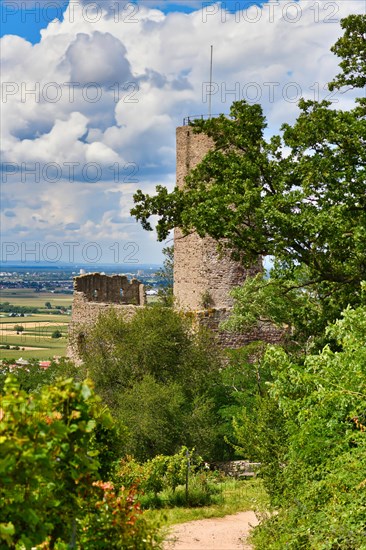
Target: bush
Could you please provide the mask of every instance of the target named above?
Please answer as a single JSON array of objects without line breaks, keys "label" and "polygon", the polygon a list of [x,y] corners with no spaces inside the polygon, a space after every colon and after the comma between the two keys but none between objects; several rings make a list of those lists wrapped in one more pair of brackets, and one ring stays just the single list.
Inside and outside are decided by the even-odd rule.
[{"label": "bush", "polygon": [[[142,508],[156,508],[180,506],[190,506],[194,507],[212,504],[212,497],[220,491],[210,472],[200,471],[203,462],[201,457],[192,451],[183,446],[179,453],[171,456],[157,456],[153,459],[141,464],[130,457],[121,460],[116,470],[116,479],[119,485],[130,487],[137,486],[144,494],[141,500]],[[189,458],[188,485],[188,500],[185,486],[187,472]]]},{"label": "bush", "polygon": [[[269,476],[277,475],[281,480],[280,490],[276,487],[277,514],[255,530],[254,539],[258,549],[281,550],[285,547],[296,549],[353,550],[365,548],[366,510],[365,506],[366,462],[365,446],[366,438],[366,307],[360,307],[356,310],[348,309],[343,313],[343,317],[328,329],[328,336],[336,342],[338,351],[333,351],[327,345],[321,353],[307,356],[304,364],[295,364],[283,350],[272,347],[268,350],[265,360],[271,369],[274,379],[270,386],[270,396],[283,416],[283,433],[287,434],[287,450],[276,472],[264,472]],[[247,433],[247,440],[255,438],[255,433]]]},{"label": "bush", "polygon": [[93,487],[97,489],[98,495],[94,495],[93,503],[94,507],[94,513],[87,514],[80,522],[81,529],[80,544],[81,549],[86,548],[90,550],[110,549],[127,550],[146,550],[160,547],[160,540],[157,530],[142,516],[140,505],[136,498],[136,491],[133,487],[126,490],[122,488],[117,492],[111,482],[100,482],[93,482]]},{"label": "bush", "polygon": [[196,454],[193,450],[189,451],[187,447],[183,446],[177,454],[170,456],[159,455],[143,463],[139,463],[131,457],[128,456],[120,461],[116,469],[116,479],[118,479],[120,484],[129,486],[138,485],[142,490],[155,493],[156,494],[165,488],[170,488],[173,492],[177,486],[185,482],[188,459],[191,474],[195,473],[203,463],[202,457]]},{"label": "bush", "polygon": [[126,443],[125,452],[143,461],[160,454],[173,456],[183,444],[195,448],[207,459],[221,458],[226,446],[217,428],[220,420],[216,398],[221,365],[220,356],[211,337],[205,331],[193,333],[191,323],[180,314],[170,308],[155,305],[139,309],[130,322],[114,311],[100,317],[95,327],[87,331],[82,353],[84,373],[89,373],[96,385],[96,390],[110,408],[115,418],[128,428],[130,435]]},{"label": "bush", "polygon": [[[79,548],[152,548],[156,535],[156,529],[148,526],[143,518],[139,519],[139,508],[133,491],[115,493],[111,485],[101,485],[99,471],[109,471],[114,455],[109,453],[108,438],[113,439],[113,422],[107,410],[100,407],[100,401],[94,394],[90,382],[76,382],[58,379],[55,386],[44,386],[39,393],[29,394],[21,390],[15,377],[10,376],[6,379],[0,414],[0,540],[10,547],[30,549],[37,545],[49,548],[65,549],[69,546]],[[114,539],[105,538],[108,529]],[[98,541],[99,546],[92,546],[94,539]]]},{"label": "bush", "polygon": [[62,337],[62,333],[61,331],[57,329],[58,330],[53,331],[52,335],[50,336],[54,339],[57,339]]}]

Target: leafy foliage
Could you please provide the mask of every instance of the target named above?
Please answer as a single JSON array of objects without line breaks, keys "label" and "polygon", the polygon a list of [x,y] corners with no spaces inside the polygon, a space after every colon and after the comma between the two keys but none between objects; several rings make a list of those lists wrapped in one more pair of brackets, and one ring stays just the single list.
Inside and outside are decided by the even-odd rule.
[{"label": "leafy foliage", "polygon": [[365,35],[366,15],[352,15],[341,21],[342,29],[345,29],[344,34],[330,50],[343,59],[340,64],[342,71],[329,86],[330,90],[344,86],[349,86],[357,88],[363,88],[366,84],[366,42]]},{"label": "leafy foliage", "polygon": [[216,427],[220,420],[218,380],[221,368],[220,357],[212,337],[206,332],[192,332],[191,321],[170,308],[156,305],[139,310],[129,322],[114,311],[102,316],[86,338],[82,369],[94,380],[97,390],[114,415],[130,431],[124,451],[143,461],[158,454],[173,454],[183,445],[194,447],[206,458],[222,457],[227,449],[227,445],[222,445],[221,436]]},{"label": "leafy foliage", "polygon": [[187,456],[189,459],[191,473],[194,473],[203,462],[202,458],[194,452],[194,449],[190,450],[184,446],[174,455],[158,455],[153,458],[143,463],[139,463],[131,457],[127,457],[121,460],[117,468],[116,476],[120,483],[129,486],[138,485],[142,490],[155,493],[156,494],[164,488],[169,487],[174,491],[178,485],[185,483],[187,464]]},{"label": "leafy foliage", "polygon": [[[366,463],[366,347],[366,307],[355,309],[346,309],[342,318],[328,329],[329,336],[337,341],[340,351],[333,352],[327,345],[320,354],[308,355],[304,365],[293,363],[288,355],[281,349],[269,349],[266,353],[265,362],[271,370],[274,380],[270,386],[269,395],[277,405],[284,418],[284,432],[287,436],[287,446],[282,465],[278,465],[277,476],[281,478],[281,489],[275,495],[280,508],[276,516],[259,528],[256,538],[259,548],[280,549],[284,547],[313,549],[324,548],[356,549],[364,547]],[[248,439],[256,440],[253,433]]]},{"label": "leafy foliage", "polygon": [[283,462],[287,447],[286,433],[284,429],[284,417],[275,400],[269,395],[268,388],[273,379],[273,374],[269,364],[264,359],[266,352],[266,346],[261,342],[257,342],[238,350],[232,350],[230,354],[229,363],[222,373],[222,383],[228,395],[220,410],[220,414],[226,423],[222,435],[234,448],[237,455],[251,461],[261,463],[261,474],[264,479],[265,486],[274,501],[277,494],[281,489],[281,470],[280,466]]},{"label": "leafy foliage", "polygon": [[[193,132],[204,132],[213,139],[214,147],[187,177],[185,189],[175,188],[172,193],[158,185],[155,197],[139,191],[134,195],[135,207],[131,212],[142,224],[145,229],[151,230],[150,216],[158,215],[157,233],[161,241],[174,226],[180,227],[186,234],[195,230],[200,236],[211,235],[246,265],[252,265],[261,256],[274,256],[275,267],[271,274],[271,284],[265,288],[262,283],[262,298],[277,303],[277,310],[272,309],[274,323],[283,322],[286,301],[290,295],[287,323],[294,332],[294,337],[302,346],[310,334],[314,337],[322,334],[328,322],[333,322],[348,304],[356,306],[360,303],[360,283],[366,276],[366,195],[365,191],[366,135],[365,102],[363,97],[350,111],[337,110],[327,101],[299,101],[300,113],[294,125],[282,124],[282,134],[265,140],[266,121],[260,105],[250,105],[243,101],[232,104],[229,118],[223,115],[206,121],[198,121],[193,126]],[[340,64],[343,71],[331,85],[337,87],[348,84],[361,87],[365,82],[365,15],[354,15],[343,20],[344,35],[332,49],[344,60]],[[301,315],[296,314],[296,302],[302,302]],[[251,308],[251,302],[243,301],[241,310]]]},{"label": "leafy foliage", "polygon": [[0,392],[4,391],[5,380],[10,374],[16,378],[19,385],[19,389],[28,392],[39,392],[44,385],[55,383],[58,378],[74,378],[75,380],[82,381],[80,370],[75,365],[63,357],[59,362],[53,361],[47,369],[40,368],[38,359],[30,359],[28,365],[15,368],[8,365],[13,365],[13,360],[3,360],[0,376]]},{"label": "leafy foliage", "polygon": [[[117,468],[116,479],[122,484],[128,486],[136,486],[144,492],[142,502],[145,508],[158,508],[166,506],[204,506],[212,503],[212,498],[218,491],[216,485],[210,481],[210,474],[202,469],[203,459],[192,450],[183,446],[177,454],[168,456],[158,455],[142,464],[137,462],[131,457],[121,460]],[[188,491],[185,486],[188,477]]]},{"label": "leafy foliage", "polygon": [[97,488],[98,494],[94,496],[94,509],[97,513],[88,514],[80,522],[82,529],[80,540],[80,548],[96,549],[131,550],[141,550],[158,549],[160,540],[156,530],[151,525],[141,514],[141,508],[134,488],[125,489],[123,486],[118,492],[112,483],[98,481],[93,483],[93,487]]},{"label": "leafy foliage", "polygon": [[[113,431],[113,421],[107,410],[100,407],[100,400],[94,395],[91,384],[86,381],[82,383],[59,379],[56,386],[44,386],[39,393],[29,394],[21,390],[15,377],[9,377],[5,384],[0,419],[0,504],[1,514],[0,539],[10,547],[31,549],[36,545],[61,548],[72,547],[85,547],[80,541],[93,540],[96,525],[113,524],[115,533],[124,530],[126,538],[130,540],[130,546],[117,545],[112,547],[108,539],[93,548],[134,548],[135,531],[129,527],[130,517],[126,511],[132,495],[120,494],[111,508],[105,508],[102,515],[95,503],[101,497],[92,481],[99,480],[99,471],[104,468],[105,473],[108,469],[108,462],[112,457],[106,453],[108,431]],[[125,512],[114,525],[113,510],[122,507]],[[152,544],[141,542],[140,548],[151,548]],[[143,532],[150,531],[142,524]],[[105,495],[112,503],[113,497]]]}]

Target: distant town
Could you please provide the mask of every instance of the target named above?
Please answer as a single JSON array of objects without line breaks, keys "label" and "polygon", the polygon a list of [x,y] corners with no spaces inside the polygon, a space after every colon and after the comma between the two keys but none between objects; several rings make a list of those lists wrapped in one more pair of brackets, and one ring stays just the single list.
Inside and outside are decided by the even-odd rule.
[{"label": "distant town", "polygon": [[0,272],[0,301],[2,301],[1,294],[1,290],[8,289],[29,289],[40,293],[73,294],[73,278],[81,274],[96,272],[111,274],[123,273],[129,278],[137,278],[146,286],[146,290],[148,294],[152,295],[156,294],[159,287],[164,286],[165,281],[160,278],[158,272],[161,266],[156,264],[148,264],[140,265],[135,267],[131,265],[111,265],[85,266],[81,267],[77,266],[68,266],[62,265],[57,267],[44,265],[37,266],[33,265],[26,266],[24,265],[10,265]]}]

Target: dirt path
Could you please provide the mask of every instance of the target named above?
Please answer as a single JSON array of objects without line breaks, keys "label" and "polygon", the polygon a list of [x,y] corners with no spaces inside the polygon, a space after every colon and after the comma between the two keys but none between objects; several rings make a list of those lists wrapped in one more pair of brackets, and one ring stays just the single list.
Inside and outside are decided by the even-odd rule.
[{"label": "dirt path", "polygon": [[251,528],[259,523],[253,511],[248,511],[220,518],[216,518],[193,521],[174,526],[167,538],[164,546],[164,550],[252,550],[251,545],[245,543]]}]

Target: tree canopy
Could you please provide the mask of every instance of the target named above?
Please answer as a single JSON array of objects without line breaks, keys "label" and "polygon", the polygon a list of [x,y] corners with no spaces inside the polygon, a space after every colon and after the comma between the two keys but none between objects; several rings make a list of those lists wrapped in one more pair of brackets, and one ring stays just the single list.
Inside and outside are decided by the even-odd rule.
[{"label": "tree canopy", "polygon": [[[337,342],[339,351],[335,352],[326,345],[321,353],[308,354],[303,365],[293,361],[283,349],[270,347],[263,358],[262,367],[271,373],[272,381],[267,385],[269,392],[261,404],[257,398],[255,411],[245,407],[236,421],[237,436],[244,453],[255,453],[256,458],[265,462],[266,467],[261,471],[272,501],[279,511],[253,533],[257,550],[281,550],[286,547],[300,549],[365,549],[365,509],[366,461],[365,457],[366,429],[366,350],[365,346],[366,328],[366,308],[362,306],[355,309],[347,308],[337,322],[328,327],[329,336]],[[276,419],[275,429],[268,430]]]},{"label": "tree canopy", "polygon": [[192,332],[191,321],[169,307],[158,304],[139,309],[130,321],[113,310],[99,317],[97,323],[87,333],[80,371],[91,377],[95,384],[96,390],[110,408],[115,419],[129,430],[124,451],[142,461],[160,454],[173,454],[183,445],[194,447],[205,459],[214,458],[222,459],[230,449],[221,440],[219,408],[228,397],[219,385],[221,366],[220,355],[215,345],[214,338],[204,330]]},{"label": "tree canopy", "polygon": [[[249,266],[260,256],[274,256],[274,268],[271,281],[284,287],[284,296],[293,289],[300,289],[300,299],[305,293],[310,303],[306,307],[312,331],[323,330],[327,321],[335,319],[341,310],[349,304],[356,305],[360,300],[360,282],[366,278],[366,187],[365,183],[366,139],[366,102],[360,97],[350,110],[335,109],[329,101],[309,101],[302,99],[299,103],[300,112],[294,125],[282,124],[281,134],[265,140],[264,133],[267,123],[261,106],[239,101],[232,105],[230,115],[193,123],[193,132],[204,132],[213,139],[214,147],[188,176],[184,190],[176,188],[170,193],[162,186],[157,186],[157,195],[146,195],[140,189],[134,196],[135,206],[131,212],[147,230],[151,230],[150,216],[158,215],[157,232],[159,240],[165,239],[172,227],[179,227],[187,234],[195,230],[200,236],[210,235],[225,245],[234,257]],[[341,21],[345,32],[332,49],[342,60],[340,64],[342,71],[329,86],[333,89],[344,86],[361,87],[365,84],[365,40],[366,16],[352,15]]]}]

